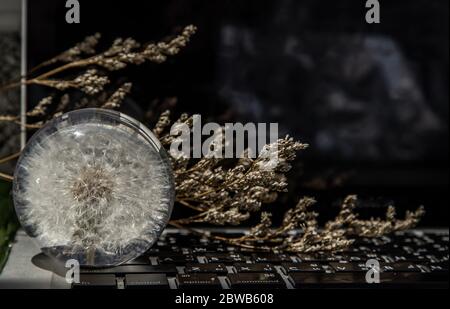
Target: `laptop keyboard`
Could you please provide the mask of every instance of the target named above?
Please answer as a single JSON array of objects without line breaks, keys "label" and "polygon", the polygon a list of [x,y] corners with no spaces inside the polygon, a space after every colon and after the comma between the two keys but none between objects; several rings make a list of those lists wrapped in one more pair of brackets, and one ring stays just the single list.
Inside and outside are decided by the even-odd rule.
[{"label": "laptop keyboard", "polygon": [[[449,239],[448,230],[442,233],[404,232],[377,238],[359,238],[353,246],[342,252],[332,254],[328,253],[303,254],[287,253],[257,252],[206,239],[201,239],[169,230],[163,234],[156,245],[144,255],[137,259],[116,267],[99,269],[81,269],[80,282],[72,284],[72,288],[101,288],[124,289],[142,288],[149,289],[267,289],[324,288],[347,287],[351,288],[404,287],[441,287],[448,288]],[[374,269],[365,264],[369,259],[376,260],[379,265],[379,283],[368,283],[365,276]]]}]

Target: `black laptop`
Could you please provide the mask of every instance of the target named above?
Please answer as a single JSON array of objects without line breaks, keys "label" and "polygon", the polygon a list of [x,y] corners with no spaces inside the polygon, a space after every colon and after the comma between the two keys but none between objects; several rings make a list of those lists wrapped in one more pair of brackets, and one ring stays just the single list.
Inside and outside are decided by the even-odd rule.
[{"label": "black laptop", "polygon": [[[311,253],[271,252],[248,249],[201,237],[183,230],[168,228],[150,250],[136,260],[111,268],[81,268],[80,283],[73,283],[71,288],[222,289],[390,288],[432,287],[448,288],[449,229],[448,224],[448,1],[408,1],[381,1],[381,23],[369,23],[365,20],[366,8],[363,1],[147,1],[133,0],[113,2],[79,0],[81,12],[79,24],[66,22],[64,0],[27,1],[27,67],[31,68],[96,32],[101,33],[104,45],[118,37],[133,37],[141,41],[157,41],[189,24],[196,24],[198,32],[184,52],[164,64],[130,69],[129,75],[134,85],[133,91],[121,107],[122,112],[145,122],[167,106],[178,112],[201,113],[203,117],[217,121],[278,122],[281,136],[287,134],[311,144],[309,150],[301,155],[288,175],[291,184],[287,193],[270,209],[278,223],[287,206],[303,195],[314,196],[318,201],[317,209],[323,222],[337,213],[339,202],[348,194],[357,194],[360,199],[357,209],[362,217],[381,216],[392,202],[401,216],[407,210],[424,205],[427,213],[417,228],[374,238],[360,237],[345,251]],[[255,221],[236,228],[198,227],[217,234],[244,235]],[[372,258],[380,262],[380,283],[369,283],[366,275],[372,270],[366,264]],[[43,254],[34,258],[35,265],[64,276]],[[28,87],[28,103],[32,104],[48,92],[37,87]],[[173,217],[182,217],[186,212],[175,204]],[[178,104],[168,104],[166,99],[175,97]]]}]

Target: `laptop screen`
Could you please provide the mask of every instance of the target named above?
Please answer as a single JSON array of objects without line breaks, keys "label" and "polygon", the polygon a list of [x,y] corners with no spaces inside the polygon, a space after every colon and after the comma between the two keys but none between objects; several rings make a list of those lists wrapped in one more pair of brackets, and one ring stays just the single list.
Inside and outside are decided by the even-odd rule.
[{"label": "laptop screen", "polygon": [[[186,25],[195,24],[199,30],[186,49],[163,64],[148,64],[130,68],[113,76],[116,81],[127,80],[133,82],[133,90],[122,107],[123,112],[149,125],[162,110],[169,106],[176,112],[200,113],[203,118],[221,123],[230,122],[278,122],[280,136],[288,134],[312,145],[300,157],[290,174],[292,186],[280,204],[294,201],[301,194],[315,195],[326,206],[348,193],[357,193],[363,198],[362,209],[394,201],[399,208],[412,208],[424,204],[429,212],[423,225],[445,225],[448,214],[448,92],[448,1],[435,1],[430,5],[424,0],[382,2],[382,21],[375,26],[365,21],[366,9],[363,2],[347,1],[153,1],[131,0],[119,2],[80,0],[80,23],[67,23],[65,2],[58,0],[28,2],[28,67],[31,68],[69,48],[89,35],[101,33],[100,49],[105,48],[117,37],[132,37],[141,42],[156,41],[175,34]],[[33,106],[50,90],[39,87],[29,87],[28,105]]]}]

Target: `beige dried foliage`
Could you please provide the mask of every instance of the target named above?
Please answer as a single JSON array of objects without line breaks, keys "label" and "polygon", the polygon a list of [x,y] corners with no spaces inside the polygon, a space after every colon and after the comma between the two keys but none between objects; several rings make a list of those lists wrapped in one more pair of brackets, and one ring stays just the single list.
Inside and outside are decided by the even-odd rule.
[{"label": "beige dried foliage", "polygon": [[[62,91],[73,89],[79,90],[90,96],[101,94],[108,91],[105,88],[110,82],[107,72],[121,70],[130,65],[140,65],[146,62],[162,63],[170,56],[178,54],[187,44],[196,31],[196,26],[188,25],[174,38],[166,42],[151,43],[143,45],[132,38],[117,38],[108,49],[102,52],[97,52],[96,47],[100,38],[100,34],[96,34],[87,38],[64,52],[30,70],[25,81],[12,82],[0,87],[0,91],[6,91],[18,87],[22,84],[43,86]],[[124,84],[107,102],[103,101],[98,107],[104,105],[108,108],[118,108],[125,95],[129,92],[130,84]],[[0,122],[13,122],[18,123],[19,117],[15,115],[0,115]],[[66,74],[65,78],[58,77],[74,70],[78,72],[74,78],[72,74]],[[37,124],[28,124],[28,128],[35,128]],[[78,102],[78,106],[88,105],[84,102]],[[63,63],[59,66],[52,68],[56,63]]]},{"label": "beige dried foliage", "polygon": [[[360,219],[355,211],[357,199],[354,195],[349,196],[343,201],[339,213],[322,227],[318,225],[317,218],[318,214],[311,210],[316,201],[311,197],[302,197],[296,205],[285,213],[282,223],[277,227],[272,224],[272,214],[264,210],[264,205],[274,202],[280,193],[287,191],[287,173],[298,152],[305,149],[309,146],[286,136],[266,146],[257,158],[251,158],[246,150],[239,159],[229,162],[225,159],[205,157],[194,162],[184,157],[171,158],[176,188],[176,200],[179,205],[190,208],[194,212],[191,216],[170,221],[172,225],[206,237],[213,238],[240,247],[264,250],[301,252],[336,251],[342,250],[351,245],[355,237],[375,237],[396,231],[413,228],[424,214],[423,206],[413,212],[407,212],[404,219],[396,219],[394,206],[389,207],[385,218]],[[167,57],[176,55],[188,42],[197,29],[191,25],[186,27],[178,36],[168,41],[143,45],[131,38],[115,40],[105,52],[97,53],[95,49],[100,38],[99,34],[88,37],[70,49],[32,69],[30,74],[57,63],[64,64],[34,77],[28,77],[25,83],[41,85],[64,91],[68,89],[78,89],[89,96],[84,96],[77,102],[71,102],[69,94],[65,93],[57,101],[54,95],[42,99],[27,115],[32,118],[42,118],[26,125],[29,129],[39,128],[48,121],[70,110],[88,107],[98,107],[117,110],[131,89],[131,83],[125,83],[112,91],[105,90],[109,83],[108,75],[99,73],[98,70],[114,71],[123,69],[130,65],[139,65],[148,61],[158,63],[166,61]],[[172,125],[193,124],[193,117],[183,113],[174,123],[169,111],[164,111],[152,130],[166,148],[178,137],[169,133]],[[202,224],[225,226],[238,226],[257,215],[261,217],[260,222],[251,228],[248,234],[235,238],[212,234],[192,226]],[[74,78],[52,78],[74,68],[82,71]],[[19,123],[19,115],[0,115],[0,121]],[[274,161],[270,157],[263,154],[276,149],[278,160]],[[0,87],[0,91],[20,86],[19,82]],[[16,154],[0,160],[2,162],[17,158]],[[13,178],[9,175],[0,174],[0,177],[9,180]],[[217,139],[216,144],[224,143],[222,139]]]},{"label": "beige dried foliage", "polygon": [[[307,148],[307,144],[301,143],[289,137],[277,140],[278,159],[273,170],[266,170],[267,158],[261,155],[252,160],[246,153],[230,167],[224,168],[222,163],[227,159],[203,158],[194,163],[183,157],[171,158],[176,184],[176,202],[196,212],[191,216],[170,221],[170,224],[180,228],[185,228],[203,236],[218,239],[233,245],[255,249],[275,251],[288,251],[305,253],[343,250],[352,244],[355,237],[375,237],[415,227],[424,213],[423,206],[413,212],[407,212],[405,219],[396,219],[394,206],[388,207],[386,218],[372,218],[368,220],[359,219],[355,209],[357,198],[354,194],[349,196],[343,201],[339,212],[334,219],[326,223],[324,227],[319,226],[317,220],[318,214],[311,210],[316,201],[309,197],[301,198],[297,204],[285,213],[281,225],[274,227],[271,218],[272,214],[263,210],[263,205],[274,202],[280,192],[285,192],[287,185],[286,174],[291,168],[290,162],[294,160],[298,152]],[[192,226],[196,224],[209,224],[221,226],[233,226],[241,224],[260,213],[261,215],[260,223],[251,228],[247,235],[236,238],[229,238],[210,234]],[[165,111],[161,115],[153,130],[167,148],[176,137],[165,132],[169,131],[172,124],[169,111]],[[184,113],[174,124],[187,124],[192,126],[192,118]],[[269,148],[275,145],[265,145]]]}]

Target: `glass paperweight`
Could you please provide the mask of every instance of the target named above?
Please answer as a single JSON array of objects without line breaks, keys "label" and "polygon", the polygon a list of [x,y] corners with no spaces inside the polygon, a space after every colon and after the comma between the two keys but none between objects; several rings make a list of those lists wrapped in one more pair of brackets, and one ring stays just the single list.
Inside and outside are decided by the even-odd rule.
[{"label": "glass paperweight", "polygon": [[118,265],[141,255],[153,245],[165,227],[170,217],[174,200],[174,186],[171,167],[167,154],[155,136],[141,123],[119,112],[99,109],[83,109],[67,113],[49,122],[30,139],[17,163],[14,175],[13,195],[16,212],[25,231],[36,240],[45,254],[63,261],[75,258],[81,266],[102,267]]}]

